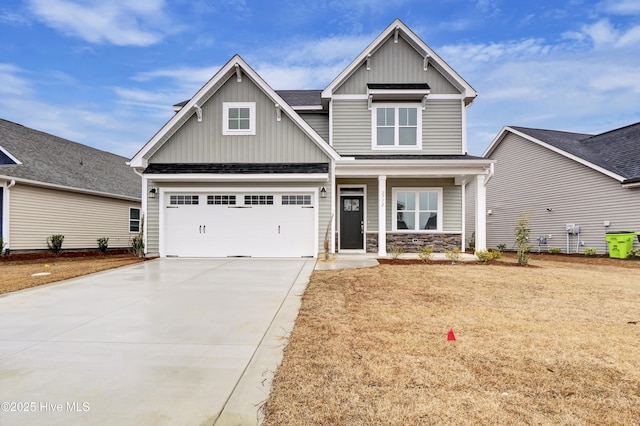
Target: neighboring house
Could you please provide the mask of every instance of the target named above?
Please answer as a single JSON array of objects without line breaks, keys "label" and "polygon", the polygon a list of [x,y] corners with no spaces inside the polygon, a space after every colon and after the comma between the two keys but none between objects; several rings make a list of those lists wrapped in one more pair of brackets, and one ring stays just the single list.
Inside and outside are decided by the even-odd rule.
[{"label": "neighboring house", "polygon": [[[582,134],[511,126],[504,127],[485,152],[483,157],[496,161],[495,174],[487,184],[487,245],[494,248],[499,244],[506,244],[507,248],[513,248],[515,243],[514,232],[518,214],[527,211],[530,215],[531,243],[534,251],[540,250],[547,251],[549,246],[561,247],[562,252],[581,253],[588,247],[595,248],[599,254],[607,253],[606,232],[629,231],[640,231],[640,123],[628,126],[597,135]],[[636,238],[635,247],[639,246]]]},{"label": "neighboring house", "polygon": [[97,249],[97,238],[108,237],[110,248],[127,247],[132,236],[139,232],[141,225],[140,197],[141,179],[126,164],[126,158],[73,142],[8,121],[0,119],[0,236],[10,251],[47,249],[47,238],[54,234],[64,234],[63,250],[74,249]]},{"label": "neighboring house", "polygon": [[[465,185],[479,188],[477,229],[484,229],[484,179],[491,173],[493,161],[467,155],[466,110],[478,93],[398,19],[390,25],[323,90],[274,90],[237,54],[188,101],[173,106],[177,112],[131,160],[130,165],[143,175],[143,205],[147,254],[165,256],[251,256],[262,257],[315,256],[323,252],[326,235],[329,252],[352,253],[372,252],[384,256],[393,245],[412,253],[427,245],[438,251],[462,246],[464,239]],[[484,245],[483,232],[476,233],[479,248]]]}]

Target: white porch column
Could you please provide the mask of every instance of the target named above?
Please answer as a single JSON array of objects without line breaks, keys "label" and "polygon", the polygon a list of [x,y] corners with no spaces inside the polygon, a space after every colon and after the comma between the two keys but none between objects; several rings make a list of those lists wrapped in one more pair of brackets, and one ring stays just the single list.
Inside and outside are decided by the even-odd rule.
[{"label": "white porch column", "polygon": [[475,181],[476,204],[475,221],[475,251],[486,250],[486,198],[485,175],[477,175]]},{"label": "white porch column", "polygon": [[387,177],[383,175],[378,177],[378,256],[383,257],[387,255],[386,246],[386,181]]}]

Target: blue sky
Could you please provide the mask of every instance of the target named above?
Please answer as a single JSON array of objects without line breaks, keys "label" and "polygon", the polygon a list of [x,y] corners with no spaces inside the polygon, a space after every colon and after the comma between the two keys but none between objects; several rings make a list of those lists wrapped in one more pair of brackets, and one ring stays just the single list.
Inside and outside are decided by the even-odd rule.
[{"label": "blue sky", "polygon": [[468,112],[469,153],[480,155],[505,124],[590,133],[598,133],[640,121],[640,0],[543,0],[528,2],[517,0],[322,0],[315,1],[285,0],[274,2],[241,0],[25,0],[0,3],[0,117],[4,119],[128,157],[134,155],[173,114],[172,104],[190,98],[213,74],[237,52],[275,89],[322,89],[395,18],[401,19],[480,93]]}]

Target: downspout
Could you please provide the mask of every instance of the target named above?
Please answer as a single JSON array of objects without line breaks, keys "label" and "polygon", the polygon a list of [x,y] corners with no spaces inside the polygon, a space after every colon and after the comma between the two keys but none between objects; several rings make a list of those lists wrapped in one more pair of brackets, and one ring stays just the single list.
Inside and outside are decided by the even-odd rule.
[{"label": "downspout", "polygon": [[147,254],[148,247],[147,240],[147,222],[146,218],[147,214],[147,181],[142,172],[139,171],[135,168],[133,168],[134,173],[140,176],[142,180],[141,197],[141,205],[142,213],[141,218],[143,219],[142,224],[142,228],[144,248],[144,254]]},{"label": "downspout", "polygon": [[0,206],[3,210],[3,220],[2,227],[5,229],[2,229],[3,243],[4,241],[6,247],[0,247],[0,253],[3,249],[6,250],[10,250],[10,193],[9,189],[13,187],[16,183],[15,179],[12,179],[5,187],[6,190],[3,199],[3,206]]}]

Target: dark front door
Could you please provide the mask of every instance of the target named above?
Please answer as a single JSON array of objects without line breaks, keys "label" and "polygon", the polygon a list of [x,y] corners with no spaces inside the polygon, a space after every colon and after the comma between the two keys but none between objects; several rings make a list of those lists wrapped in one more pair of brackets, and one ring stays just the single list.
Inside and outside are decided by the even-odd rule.
[{"label": "dark front door", "polygon": [[340,237],[340,249],[364,249],[364,214],[363,196],[341,196]]}]

